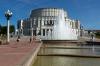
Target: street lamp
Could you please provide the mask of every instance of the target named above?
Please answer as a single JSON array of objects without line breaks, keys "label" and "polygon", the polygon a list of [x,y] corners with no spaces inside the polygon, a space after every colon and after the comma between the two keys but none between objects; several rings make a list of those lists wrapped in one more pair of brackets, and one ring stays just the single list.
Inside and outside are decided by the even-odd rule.
[{"label": "street lamp", "polygon": [[31,37],[33,40],[33,29],[32,22],[32,18],[31,20],[31,24],[30,22],[31,26]]},{"label": "street lamp", "polygon": [[8,9],[6,13],[5,11],[5,16],[7,20],[7,43],[9,43],[9,27],[10,17],[12,16],[12,12],[9,10]]}]

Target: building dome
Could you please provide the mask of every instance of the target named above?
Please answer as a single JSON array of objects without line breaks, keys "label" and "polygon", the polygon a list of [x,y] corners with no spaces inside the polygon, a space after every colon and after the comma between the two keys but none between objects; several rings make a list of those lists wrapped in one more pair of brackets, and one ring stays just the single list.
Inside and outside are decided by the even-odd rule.
[{"label": "building dome", "polygon": [[63,11],[64,13],[64,17],[66,17],[67,19],[68,15],[67,17],[67,12],[62,9],[56,8],[37,8],[39,9],[32,10],[31,13],[30,17],[32,18],[33,17],[49,17],[47,16],[51,17],[49,16],[53,17],[58,16],[60,11]]}]

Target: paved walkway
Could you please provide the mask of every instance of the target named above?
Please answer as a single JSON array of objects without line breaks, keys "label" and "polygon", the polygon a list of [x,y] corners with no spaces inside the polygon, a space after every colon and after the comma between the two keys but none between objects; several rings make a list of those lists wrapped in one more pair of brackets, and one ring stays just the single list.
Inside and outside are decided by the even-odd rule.
[{"label": "paved walkway", "polygon": [[24,40],[19,42],[13,41],[11,41],[10,44],[6,45],[0,45],[0,66],[18,66],[24,62],[25,61],[25,57],[26,58],[30,55],[28,54],[32,54],[31,53],[36,51],[38,46],[40,45],[38,42],[34,41],[30,43],[28,40]]},{"label": "paved walkway", "polygon": [[[84,41],[82,42],[86,41],[90,41],[92,39],[88,37],[82,37],[78,40],[80,41]],[[96,42],[100,42],[100,39],[96,38],[94,38],[95,43]]]}]

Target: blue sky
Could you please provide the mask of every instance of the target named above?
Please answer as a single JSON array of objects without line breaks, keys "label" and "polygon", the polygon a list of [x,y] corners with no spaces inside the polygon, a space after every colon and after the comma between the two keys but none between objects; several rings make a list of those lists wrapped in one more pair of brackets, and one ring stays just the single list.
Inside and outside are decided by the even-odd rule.
[{"label": "blue sky", "polygon": [[100,25],[99,27],[100,23],[100,0],[0,0],[0,24],[5,25],[6,25],[6,21],[7,23],[5,16],[4,17],[5,10],[6,12],[9,8],[13,13],[13,15],[11,19],[11,24],[17,25],[15,24],[17,24],[17,20],[19,19],[23,19],[29,17],[31,9],[32,10],[38,8],[53,7],[62,8],[68,12],[69,18],[74,19],[79,19],[81,23],[85,28],[86,29],[100,29]]}]

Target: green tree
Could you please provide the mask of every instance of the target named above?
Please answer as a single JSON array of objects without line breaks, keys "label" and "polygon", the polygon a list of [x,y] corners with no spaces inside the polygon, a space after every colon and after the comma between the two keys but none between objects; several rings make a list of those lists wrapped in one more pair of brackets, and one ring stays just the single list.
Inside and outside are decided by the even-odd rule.
[{"label": "green tree", "polygon": [[96,32],[95,34],[97,38],[100,38],[100,32]]},{"label": "green tree", "polygon": [[1,33],[0,34],[6,34],[7,32],[7,27],[6,26],[2,26],[1,29]]},{"label": "green tree", "polygon": [[15,26],[14,25],[10,25],[10,33],[15,32]]},{"label": "green tree", "polygon": [[[0,34],[7,34],[7,26],[1,26]],[[16,32],[15,31],[15,26],[14,25],[10,25],[10,33]]]}]

